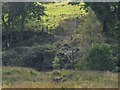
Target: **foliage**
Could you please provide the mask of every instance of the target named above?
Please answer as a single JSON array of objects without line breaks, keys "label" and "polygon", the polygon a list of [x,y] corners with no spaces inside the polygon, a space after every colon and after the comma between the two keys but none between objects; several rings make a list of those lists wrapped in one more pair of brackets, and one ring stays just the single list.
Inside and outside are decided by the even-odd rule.
[{"label": "foliage", "polygon": [[[7,47],[11,46],[12,42],[11,44],[12,38],[12,31],[15,30],[20,30],[22,32],[24,29],[24,25],[27,17],[28,18],[35,18],[40,16],[44,14],[44,7],[42,6],[43,5],[37,2],[36,3],[32,2],[13,2],[15,3],[11,2],[5,2],[7,3],[3,3],[3,8],[2,6],[3,10],[2,15],[3,29],[6,34],[6,43]],[[21,35],[21,40],[22,38],[22,33]]]},{"label": "foliage", "polygon": [[14,66],[29,67],[34,68],[38,70],[41,70],[50,69],[51,66],[52,68],[52,60],[54,59],[54,55],[52,51],[51,53],[50,47],[46,45],[46,47],[44,44],[43,46],[39,46],[25,47],[16,47],[13,49],[6,51],[2,52],[3,58],[2,56],[3,66]]},{"label": "foliage", "polygon": [[56,56],[54,59],[53,64],[53,68],[56,69],[60,69],[60,64],[59,63],[60,61],[58,57]]},{"label": "foliage", "polygon": [[77,27],[76,33],[73,37],[75,38],[73,42],[75,43],[75,47],[79,47],[80,49],[80,56],[82,57],[78,57],[78,61],[77,62],[76,67],[80,69],[84,69],[84,71],[86,67],[86,63],[87,63],[85,59],[87,54],[87,52],[89,48],[90,47],[94,44],[98,43],[101,44],[105,42],[105,37],[102,32],[102,27],[100,22],[97,18],[95,13],[94,12],[91,8],[88,8],[88,14],[81,22],[81,18],[80,20],[80,23],[78,29]]},{"label": "foliage", "polygon": [[[3,66],[10,66],[8,65],[13,66],[15,65],[16,66],[23,66],[23,63],[20,63],[21,59],[21,55],[12,50],[10,51],[6,51],[2,52],[2,60]],[[19,51],[21,51],[20,49]]]},{"label": "foliage", "polygon": [[[44,15],[44,8],[41,3],[35,2],[13,2],[15,3],[11,2],[6,2],[8,3],[3,3],[3,7],[2,20],[4,25],[7,25],[11,24],[15,25],[15,22],[19,23],[17,22],[19,19],[26,18],[37,18],[35,17],[39,18],[39,16]],[[12,25],[8,26],[10,27]],[[23,22],[22,24],[24,24]]]},{"label": "foliage", "polygon": [[[113,51],[115,58],[119,58],[117,57],[119,56],[117,51],[119,50],[115,50],[115,48],[119,48],[118,46],[119,34],[120,36],[119,32],[120,28],[119,25],[120,27],[119,22],[120,24],[119,20],[120,22],[119,17],[119,3],[117,2],[104,2],[100,3],[102,2],[96,3],[97,2],[92,2],[90,3],[86,3],[86,6],[90,6],[91,8],[95,13],[97,17],[102,24],[103,30],[102,28],[103,32],[103,35],[104,33],[106,38],[105,42],[111,44],[111,45],[113,48],[114,46]],[[116,63],[119,63],[119,59],[118,62]],[[119,64],[116,65],[119,66]]]},{"label": "foliage", "polygon": [[110,45],[106,44],[96,44],[94,45],[89,49],[88,54],[86,58],[88,63],[88,69],[95,70],[101,70],[99,71],[104,70],[113,70],[114,68],[114,58],[113,58]]},{"label": "foliage", "polygon": [[[85,60],[88,52],[89,47],[97,43],[101,44],[106,42],[110,44],[113,50],[112,53],[116,59],[116,64],[117,62],[117,57],[118,53],[117,49],[118,49],[116,41],[114,38],[113,34],[111,34],[112,36],[105,35],[102,30],[104,21],[107,21],[107,25],[110,31],[111,29],[114,33],[114,30],[112,29],[116,28],[118,20],[117,19],[113,20],[112,16],[113,17],[117,15],[116,12],[115,8],[112,10],[116,13],[114,15],[110,13],[112,9],[110,8],[114,6],[114,5],[110,3],[107,6],[104,2],[103,4],[106,6],[101,5],[101,3],[91,3],[90,5],[91,7],[86,8],[87,3],[71,3],[65,2],[45,3],[31,2],[30,4],[29,2],[23,3],[19,3],[15,2],[17,3],[3,3],[3,11],[2,15],[3,25],[3,32],[2,36],[3,42],[3,61],[4,65],[32,67],[38,70],[47,70],[64,68],[67,69],[79,69],[86,70],[86,63],[89,63]],[[10,44],[10,47],[6,49],[6,43],[9,47]],[[100,11],[99,13],[99,10],[103,12],[102,16]],[[106,7],[108,11],[103,10],[105,9]],[[117,8],[116,3],[115,5]],[[108,14],[109,12],[110,16]],[[54,56],[57,55],[57,57]]]},{"label": "foliage", "polygon": [[86,5],[90,6],[95,12],[99,20],[102,22],[103,26],[103,31],[107,33],[108,33],[109,30],[116,30],[118,23],[118,16],[117,18],[118,14],[118,3],[116,2],[112,3],[114,2],[106,2],[100,3],[102,2],[98,3],[94,2],[92,3],[86,3]]},{"label": "foliage", "polygon": [[83,69],[82,68],[81,64],[77,62],[75,65],[75,69],[79,70]]}]

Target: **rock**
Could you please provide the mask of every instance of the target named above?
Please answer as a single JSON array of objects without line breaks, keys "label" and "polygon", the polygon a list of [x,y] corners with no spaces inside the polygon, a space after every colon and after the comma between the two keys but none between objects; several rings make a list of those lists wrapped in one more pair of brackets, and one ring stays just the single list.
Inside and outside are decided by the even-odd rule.
[{"label": "rock", "polygon": [[62,76],[58,77],[54,77],[52,81],[54,82],[58,82],[57,83],[61,81],[62,81],[63,76],[62,78]]},{"label": "rock", "polygon": [[60,76],[61,75],[59,70],[55,70],[57,71],[53,71],[52,74],[52,75],[56,76]]}]

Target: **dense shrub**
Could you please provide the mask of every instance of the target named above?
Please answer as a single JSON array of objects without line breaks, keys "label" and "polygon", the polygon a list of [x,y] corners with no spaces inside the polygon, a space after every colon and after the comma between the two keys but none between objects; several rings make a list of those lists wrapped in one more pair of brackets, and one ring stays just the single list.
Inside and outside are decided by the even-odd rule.
[{"label": "dense shrub", "polygon": [[27,47],[16,47],[13,49],[11,49],[7,51],[2,52],[2,64],[5,66],[14,66],[29,67],[34,68],[38,70],[44,70],[53,69],[51,68],[52,66],[52,62],[54,58],[54,54],[51,50],[49,46],[45,45],[44,46],[40,45],[41,46],[37,45],[39,46],[35,45],[37,46]]},{"label": "dense shrub", "polygon": [[110,45],[106,44],[96,44],[94,45],[89,49],[86,60],[87,60],[88,68],[88,69],[95,70],[113,70],[114,66],[114,58],[113,58]]},{"label": "dense shrub", "polygon": [[74,66],[76,70],[84,70],[84,69],[85,65],[84,67],[85,63],[84,65],[83,62],[82,63],[79,59],[78,61]]},{"label": "dense shrub", "polygon": [[12,51],[7,51],[2,53],[2,65],[5,66],[10,66],[8,65],[13,66],[23,66],[24,64],[21,56],[23,56],[16,53],[17,52],[10,50]]}]

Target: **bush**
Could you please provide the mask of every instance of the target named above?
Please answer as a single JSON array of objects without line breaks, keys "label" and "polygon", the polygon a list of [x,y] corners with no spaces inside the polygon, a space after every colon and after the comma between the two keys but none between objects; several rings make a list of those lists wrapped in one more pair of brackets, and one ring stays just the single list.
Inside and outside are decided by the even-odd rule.
[{"label": "bush", "polygon": [[77,62],[74,66],[76,70],[83,70],[84,66],[79,62]]},{"label": "bush", "polygon": [[60,62],[59,64],[60,61],[58,57],[56,56],[54,59],[53,64],[53,68],[56,69],[60,69]]},{"label": "bush", "polygon": [[106,70],[113,70],[114,68],[114,58],[113,58],[110,45],[106,44],[96,44],[94,45],[90,48],[88,52],[87,56],[86,60],[87,58],[87,62],[88,66],[87,64],[88,69],[95,70],[101,70],[99,71]]},{"label": "bush", "polygon": [[120,72],[120,67],[115,67],[114,71],[113,69],[112,72]]}]

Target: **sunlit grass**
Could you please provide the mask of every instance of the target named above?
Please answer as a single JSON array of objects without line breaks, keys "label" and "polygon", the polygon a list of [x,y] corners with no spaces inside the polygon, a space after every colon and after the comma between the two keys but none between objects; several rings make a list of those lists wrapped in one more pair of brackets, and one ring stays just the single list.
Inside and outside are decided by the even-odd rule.
[{"label": "sunlit grass", "polygon": [[44,8],[45,6],[45,11],[44,11],[46,15],[42,16],[41,17],[41,21],[38,21],[37,18],[32,20],[27,20],[30,22],[26,23],[26,26],[30,27],[34,26],[33,27],[35,26],[35,28],[37,23],[37,27],[38,27],[40,31],[41,27],[41,23],[42,25],[44,28],[45,31],[46,29],[46,27],[47,25],[49,30],[53,30],[57,27],[59,26],[60,22],[64,21],[66,19],[74,18],[84,16],[85,16],[89,13],[86,12],[84,6],[85,8],[85,4],[83,3],[78,4],[80,5],[71,5],[65,2],[64,3],[62,2],[59,2],[55,3],[43,4]]}]

